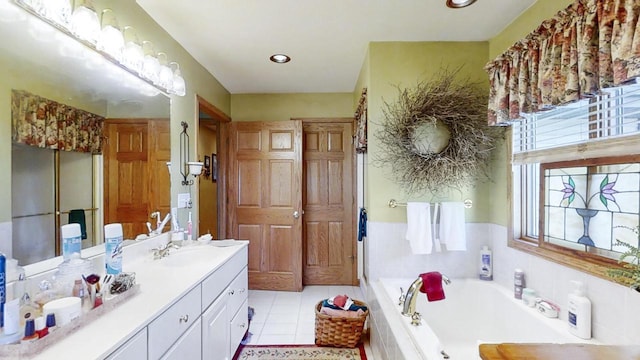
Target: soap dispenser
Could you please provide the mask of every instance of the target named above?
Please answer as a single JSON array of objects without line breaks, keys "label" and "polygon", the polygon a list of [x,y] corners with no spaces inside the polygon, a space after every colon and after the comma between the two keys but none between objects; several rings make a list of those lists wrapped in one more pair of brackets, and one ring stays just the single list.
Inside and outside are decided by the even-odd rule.
[{"label": "soap dispenser", "polygon": [[585,295],[584,284],[579,281],[572,281],[571,283],[573,287],[573,292],[568,295],[568,314],[569,332],[578,337],[584,339],[591,339],[591,302]]}]

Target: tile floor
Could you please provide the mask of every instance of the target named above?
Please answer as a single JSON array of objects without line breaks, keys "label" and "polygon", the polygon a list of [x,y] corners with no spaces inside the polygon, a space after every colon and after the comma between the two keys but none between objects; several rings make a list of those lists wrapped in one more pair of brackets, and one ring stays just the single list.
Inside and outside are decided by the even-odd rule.
[{"label": "tile floor", "polygon": [[252,334],[249,344],[255,345],[292,344],[314,344],[315,305],[321,300],[341,294],[345,294],[354,299],[366,301],[360,288],[353,286],[305,286],[302,292],[292,292],[253,290],[249,290],[249,306],[253,307],[255,311],[249,330]]}]

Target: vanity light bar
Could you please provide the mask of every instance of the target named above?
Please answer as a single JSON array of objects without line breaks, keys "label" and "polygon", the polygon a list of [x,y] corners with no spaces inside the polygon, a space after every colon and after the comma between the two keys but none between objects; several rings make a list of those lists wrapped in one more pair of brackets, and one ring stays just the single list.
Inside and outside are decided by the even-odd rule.
[{"label": "vanity light bar", "polygon": [[[14,0],[15,4],[26,11],[97,53],[110,62],[138,78],[149,85],[154,87],[164,94],[172,94],[180,96],[184,96],[186,92],[185,82],[179,70],[179,66],[174,61],[169,64],[176,64],[174,72],[166,63],[164,66],[172,70],[173,81],[168,81],[166,74],[161,81],[159,74],[151,74],[145,73],[133,67],[131,62],[126,59],[126,53],[119,56],[108,51],[93,37],[82,33],[82,29],[72,25],[72,20],[74,13],[69,1],[63,0],[54,1],[18,0]],[[82,7],[82,11],[95,11],[87,0]],[[121,30],[113,25],[109,30],[112,32]],[[146,54],[157,60],[159,54]],[[102,26],[98,19],[98,27]],[[111,12],[110,17],[116,17]],[[92,32],[96,30],[92,27],[90,27]],[[52,5],[58,4],[57,8]]]}]

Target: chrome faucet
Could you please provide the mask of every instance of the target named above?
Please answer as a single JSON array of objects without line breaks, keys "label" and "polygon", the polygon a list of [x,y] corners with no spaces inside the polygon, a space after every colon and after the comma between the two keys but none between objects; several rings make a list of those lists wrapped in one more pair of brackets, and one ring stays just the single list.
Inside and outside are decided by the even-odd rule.
[{"label": "chrome faucet", "polygon": [[155,230],[151,229],[151,225],[148,221],[147,223],[147,227],[149,231],[149,235],[154,235],[161,234],[164,227],[171,217],[171,215],[169,212],[161,222],[160,219],[160,212],[156,211],[151,214],[151,218],[156,218],[157,220],[156,225],[157,223],[157,227]]},{"label": "chrome faucet", "polygon": [[[416,293],[422,288],[423,282],[421,277],[418,277],[411,285],[407,291],[404,300],[402,315],[409,317],[412,317],[416,312]],[[441,274],[443,282],[448,285],[452,281],[446,276]]]},{"label": "chrome faucet", "polygon": [[174,244],[169,243],[169,244],[162,246],[150,250],[153,251],[153,256],[154,260],[162,259],[163,258],[169,255],[170,251],[170,249],[178,249],[179,247]]}]

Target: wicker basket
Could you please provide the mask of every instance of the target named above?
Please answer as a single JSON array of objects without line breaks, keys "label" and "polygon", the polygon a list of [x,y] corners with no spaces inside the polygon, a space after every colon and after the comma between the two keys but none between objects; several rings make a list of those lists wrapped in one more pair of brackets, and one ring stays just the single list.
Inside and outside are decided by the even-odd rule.
[{"label": "wicker basket", "polygon": [[[361,316],[353,318],[326,315],[321,313],[322,300],[316,305],[315,318],[315,344],[319,346],[328,346],[337,347],[354,348],[360,341],[366,319],[369,313],[368,308]],[[362,306],[367,306],[366,303],[357,300],[353,300],[355,305]]]}]

